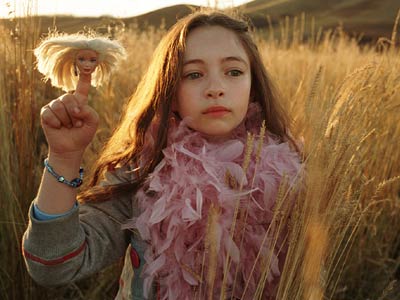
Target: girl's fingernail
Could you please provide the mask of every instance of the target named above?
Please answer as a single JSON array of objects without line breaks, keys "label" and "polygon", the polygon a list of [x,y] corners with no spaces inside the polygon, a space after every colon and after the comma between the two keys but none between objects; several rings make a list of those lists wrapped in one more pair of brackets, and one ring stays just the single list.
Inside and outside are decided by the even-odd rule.
[{"label": "girl's fingernail", "polygon": [[78,121],[75,123],[75,127],[81,127],[82,126],[82,122],[81,121]]},{"label": "girl's fingernail", "polygon": [[80,111],[81,110],[77,107],[75,107],[74,110],[75,113],[79,113]]}]

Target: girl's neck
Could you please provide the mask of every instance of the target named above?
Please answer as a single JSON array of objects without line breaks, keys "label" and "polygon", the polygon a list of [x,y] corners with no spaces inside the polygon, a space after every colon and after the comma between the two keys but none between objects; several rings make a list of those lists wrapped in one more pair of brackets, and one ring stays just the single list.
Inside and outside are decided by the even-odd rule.
[{"label": "girl's neck", "polygon": [[211,135],[201,134],[208,142],[213,143],[219,143],[223,142],[232,138],[232,134],[230,132],[229,134],[220,136],[215,136]]}]

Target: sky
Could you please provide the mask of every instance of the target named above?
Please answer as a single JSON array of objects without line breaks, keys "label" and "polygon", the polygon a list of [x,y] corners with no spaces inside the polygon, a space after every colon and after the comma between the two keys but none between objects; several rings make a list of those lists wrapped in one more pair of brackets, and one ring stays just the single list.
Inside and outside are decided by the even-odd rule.
[{"label": "sky", "polygon": [[[47,15],[57,15],[64,14],[78,16],[92,16],[96,17],[104,15],[109,15],[122,18],[129,17],[142,14],[153,10],[178,4],[191,4],[207,6],[215,6],[215,0],[98,0],[94,1],[84,0],[0,0],[0,18],[11,17],[25,15],[28,10],[30,14]],[[234,6],[249,2],[249,0],[217,0],[220,8],[224,6]]]}]

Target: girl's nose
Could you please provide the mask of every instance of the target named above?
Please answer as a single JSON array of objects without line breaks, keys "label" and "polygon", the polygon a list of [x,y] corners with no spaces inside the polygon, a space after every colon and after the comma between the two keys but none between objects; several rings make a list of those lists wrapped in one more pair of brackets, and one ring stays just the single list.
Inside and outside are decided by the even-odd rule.
[{"label": "girl's nose", "polygon": [[225,93],[221,90],[213,89],[209,89],[207,92],[207,97],[209,98],[213,98],[213,99],[222,97],[224,94]]},{"label": "girl's nose", "polygon": [[224,94],[224,89],[220,80],[218,79],[212,79],[214,80],[210,80],[208,87],[206,89],[206,94],[207,98],[214,99],[222,97]]}]

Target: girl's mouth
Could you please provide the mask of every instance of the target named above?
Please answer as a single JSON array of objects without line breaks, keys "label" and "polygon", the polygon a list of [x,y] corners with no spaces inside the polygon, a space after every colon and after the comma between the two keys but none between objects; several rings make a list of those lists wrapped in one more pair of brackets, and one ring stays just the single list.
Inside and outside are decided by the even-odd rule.
[{"label": "girl's mouth", "polygon": [[224,115],[230,112],[231,111],[227,108],[223,106],[212,106],[203,111],[202,113],[209,116],[219,117]]},{"label": "girl's mouth", "polygon": [[203,110],[203,114],[207,115],[212,114],[212,115],[217,114],[222,114],[230,112],[230,110],[224,106],[216,105],[218,106],[212,106],[208,108],[204,111]]}]

